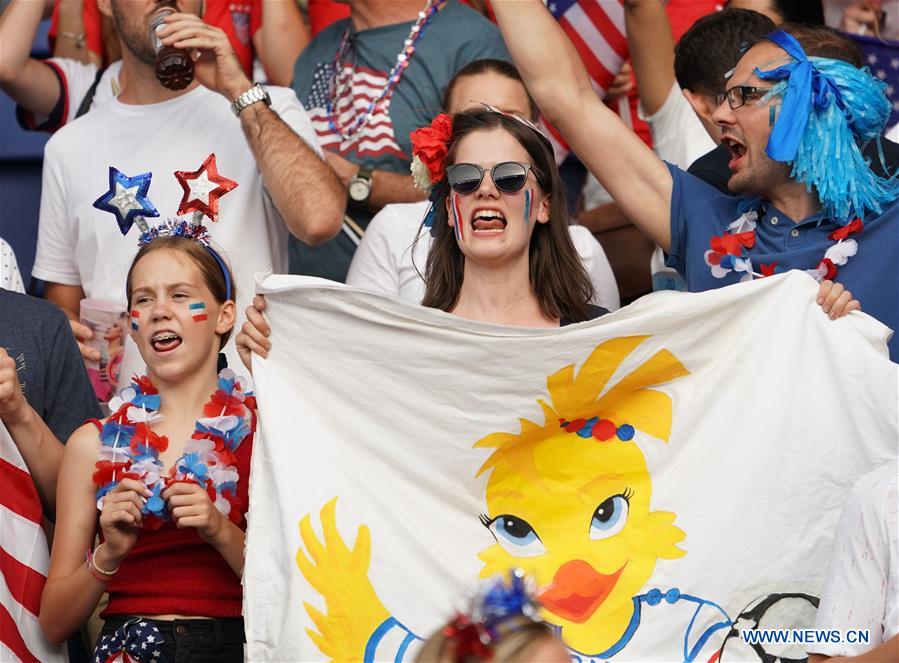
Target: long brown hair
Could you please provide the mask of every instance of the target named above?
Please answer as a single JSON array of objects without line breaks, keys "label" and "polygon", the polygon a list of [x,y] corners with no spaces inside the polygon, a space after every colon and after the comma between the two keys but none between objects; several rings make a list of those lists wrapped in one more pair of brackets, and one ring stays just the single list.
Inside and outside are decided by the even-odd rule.
[{"label": "long brown hair", "polygon": [[[550,196],[549,223],[536,223],[531,237],[529,251],[530,285],[544,315],[550,318],[563,318],[576,322],[587,320],[589,303],[594,293],[592,283],[572,243],[563,188],[550,144],[545,137],[514,118],[496,112],[478,110],[456,114],[453,119],[453,132],[445,165],[452,165],[459,142],[466,136],[475,132],[501,128],[513,136],[527,152],[532,162],[532,170],[542,190]],[[429,253],[425,273],[425,295],[421,305],[450,312],[457,304],[463,279],[465,258],[448,223],[446,200],[450,190],[445,178],[437,186],[437,195],[433,198],[434,216],[432,231],[434,241]]]},{"label": "long brown hair", "polygon": [[[226,302],[227,290],[225,276],[218,262],[207,249],[196,241],[185,237],[173,236],[165,236],[157,238],[141,247],[135,256],[129,269],[126,280],[126,295],[129,309],[132,303],[132,275],[133,271],[142,258],[151,253],[164,249],[178,252],[184,255],[197,266],[205,283],[216,301],[221,305]],[[220,341],[220,350],[226,344],[232,332],[233,328],[222,334]],[[236,291],[236,285],[232,274],[229,268],[232,291]]]}]

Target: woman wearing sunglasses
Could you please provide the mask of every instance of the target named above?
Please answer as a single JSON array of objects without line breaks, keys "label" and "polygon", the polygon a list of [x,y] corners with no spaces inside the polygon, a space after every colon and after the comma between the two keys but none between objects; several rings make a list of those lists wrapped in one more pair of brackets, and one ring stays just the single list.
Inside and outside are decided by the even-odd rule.
[{"label": "woman wearing sunglasses", "polygon": [[[535,125],[521,118],[491,108],[456,114],[452,119],[440,114],[430,126],[412,135],[418,167],[413,163],[417,183],[429,180],[433,208],[432,243],[425,270],[426,291],[422,304],[476,321],[527,327],[557,327],[592,319],[608,312],[589,303],[594,289],[571,240],[562,184],[549,142]],[[243,362],[251,370],[250,352],[266,357],[271,347],[269,326],[264,317],[265,299],[256,295],[236,343]]]},{"label": "woman wearing sunglasses", "polygon": [[419,163],[430,156],[427,166],[432,189],[434,239],[425,270],[426,292],[422,303],[473,320],[520,326],[552,327],[595,318],[607,311],[589,304],[594,289],[571,241],[562,186],[550,144],[537,127],[527,120],[491,109],[456,114],[450,123],[448,116],[440,116],[418,136],[412,136]]}]

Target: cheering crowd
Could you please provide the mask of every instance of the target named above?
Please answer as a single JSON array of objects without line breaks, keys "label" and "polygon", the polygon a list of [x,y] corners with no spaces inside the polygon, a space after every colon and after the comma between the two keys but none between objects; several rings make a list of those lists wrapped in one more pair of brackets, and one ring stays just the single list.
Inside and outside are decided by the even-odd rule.
[{"label": "cheering crowd", "polygon": [[[860,310],[894,330],[899,324],[899,146],[890,140],[892,103],[849,34],[899,35],[899,6],[875,0],[844,2],[733,0],[724,7],[702,0],[607,0],[620,15],[629,57],[598,86],[596,64],[541,0],[350,0],[345,4],[284,0],[11,0],[0,15],[0,86],[14,101],[22,128],[53,133],[45,148],[35,263],[23,280],[9,245],[2,242],[0,290],[0,417],[4,442],[1,504],[21,521],[13,544],[4,531],[4,579],[1,660],[55,660],[67,639],[70,660],[209,661],[244,660],[241,583],[256,402],[250,388],[252,357],[272,350],[265,298],[253,293],[259,271],[317,276],[484,323],[552,328],[594,320],[654,289],[704,291],[800,269],[818,282],[816,302],[833,321]],[[873,636],[867,645],[814,645],[810,660],[899,661],[899,550],[896,527],[896,462],[859,479],[840,520],[815,627],[867,628]],[[569,654],[539,617],[539,605],[514,577],[439,631],[417,654],[422,661],[569,660]],[[38,24],[53,15],[56,55],[40,62],[29,55]],[[106,301],[116,322],[102,331],[85,320],[86,304]],[[25,538],[43,546],[48,531],[50,563],[24,559]],[[899,342],[893,335],[882,349],[896,362]]]}]

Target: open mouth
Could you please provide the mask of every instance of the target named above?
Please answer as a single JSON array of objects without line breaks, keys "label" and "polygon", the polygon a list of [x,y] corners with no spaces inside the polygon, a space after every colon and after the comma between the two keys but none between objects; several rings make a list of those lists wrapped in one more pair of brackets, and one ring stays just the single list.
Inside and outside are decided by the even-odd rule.
[{"label": "open mouth", "polygon": [[479,235],[483,235],[500,234],[505,230],[507,223],[505,216],[497,210],[491,210],[483,209],[475,212],[472,221],[472,229],[474,234]]},{"label": "open mouth", "polygon": [[182,342],[182,338],[172,332],[161,332],[154,335],[151,339],[151,345],[156,352],[163,353],[171,351],[178,347]]},{"label": "open mouth", "polygon": [[587,562],[580,560],[572,560],[561,566],[556,573],[550,588],[540,594],[539,599],[544,608],[563,618],[576,623],[582,623],[588,620],[613,590],[625,566],[610,574],[603,574],[597,571]]},{"label": "open mouth", "polygon": [[741,142],[732,136],[726,135],[728,136],[722,136],[722,144],[725,145],[731,154],[731,159],[728,165],[731,170],[734,170],[741,160],[745,157],[747,150],[746,146]]}]

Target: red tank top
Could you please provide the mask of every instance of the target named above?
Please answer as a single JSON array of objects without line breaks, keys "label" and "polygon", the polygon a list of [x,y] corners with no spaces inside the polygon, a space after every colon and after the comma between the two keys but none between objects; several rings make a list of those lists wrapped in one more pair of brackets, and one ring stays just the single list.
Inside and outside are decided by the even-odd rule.
[{"label": "red tank top", "polygon": [[[195,529],[179,530],[172,521],[167,521],[159,530],[142,529],[134,546],[107,587],[110,602],[100,616],[104,619],[114,615],[138,615],[177,614],[189,616],[224,618],[241,616],[242,590],[239,577],[215,548],[202,540]],[[250,463],[254,433],[250,433],[235,452],[239,477],[237,491],[241,516],[239,527],[245,531]]]}]

